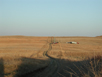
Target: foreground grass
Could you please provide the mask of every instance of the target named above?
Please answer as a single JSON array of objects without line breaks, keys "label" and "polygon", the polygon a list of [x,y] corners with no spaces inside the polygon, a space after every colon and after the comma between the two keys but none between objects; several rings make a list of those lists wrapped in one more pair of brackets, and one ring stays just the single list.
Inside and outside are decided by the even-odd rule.
[{"label": "foreground grass", "polygon": [[[4,75],[3,76],[8,77],[16,77],[17,76],[18,77],[30,72],[34,71],[38,69],[43,68],[47,66],[48,66],[49,62],[49,60],[41,60],[32,58],[22,57],[16,58],[18,57],[11,59],[10,60],[1,58],[0,61],[0,75]],[[1,77],[3,77],[1,76],[0,76]]]},{"label": "foreground grass", "polygon": [[102,77],[102,56],[96,56],[95,58],[87,59],[89,60],[77,61],[63,60],[59,61],[63,63],[61,64],[67,65],[65,66],[62,65],[63,69],[58,72],[59,76],[60,77]]},{"label": "foreground grass", "polygon": [[[58,73],[59,77],[102,77],[102,57],[97,55],[102,54],[102,39],[98,38],[87,37],[82,38],[84,37],[78,38],[79,37],[74,38],[70,37],[71,38],[58,38],[55,40],[59,40],[60,43],[58,44],[52,44],[52,49],[49,53],[48,51],[48,55],[56,59],[56,61],[59,61],[60,69]],[[36,73],[42,70],[40,69],[45,67],[45,68],[49,65],[50,61],[47,57],[43,55],[44,52],[47,48],[48,50],[48,44],[47,46],[43,46],[46,44],[47,40],[47,38],[31,37],[25,37],[19,36],[21,37],[15,36],[17,37],[1,37],[0,40],[0,77],[25,77],[22,75],[25,75],[30,72]],[[79,43],[79,45],[70,44],[66,44],[67,41],[78,41]],[[44,77],[43,75],[42,77]],[[36,71],[37,70],[39,71]]]}]

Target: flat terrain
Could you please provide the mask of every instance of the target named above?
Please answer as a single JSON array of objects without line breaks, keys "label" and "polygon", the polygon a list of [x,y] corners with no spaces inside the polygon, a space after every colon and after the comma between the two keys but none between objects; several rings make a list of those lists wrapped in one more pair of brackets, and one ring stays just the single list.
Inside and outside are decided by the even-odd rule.
[{"label": "flat terrain", "polygon": [[[102,75],[102,62],[101,58],[102,50],[102,39],[101,35],[100,37],[54,37],[56,38],[50,37],[41,37],[15,36],[0,36],[0,77],[96,77],[101,77]],[[69,42],[72,41],[79,42],[79,44],[68,44],[65,42]],[[53,41],[60,42],[57,44],[52,44]],[[98,58],[96,57],[97,55],[98,57]],[[95,58],[94,59],[94,60],[91,59]],[[96,60],[97,59],[99,60]],[[98,69],[99,68],[101,69]]]}]

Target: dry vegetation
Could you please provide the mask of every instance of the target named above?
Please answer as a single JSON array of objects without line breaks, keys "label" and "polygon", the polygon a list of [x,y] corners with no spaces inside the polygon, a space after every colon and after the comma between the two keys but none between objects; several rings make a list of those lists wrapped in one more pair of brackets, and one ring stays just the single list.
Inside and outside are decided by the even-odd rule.
[{"label": "dry vegetation", "polygon": [[[79,61],[77,60],[83,60],[87,58],[92,58],[90,57],[96,56],[102,54],[102,38],[92,37],[59,37],[61,38],[57,37],[56,36],[56,41],[61,42],[58,44],[52,44],[52,49],[48,54],[53,56],[54,57],[59,57],[60,53],[62,57],[60,58],[67,59]],[[68,44],[65,42],[71,42],[69,41],[75,41],[80,43],[78,44]]]},{"label": "dry vegetation", "polygon": [[[59,73],[60,76],[65,77],[69,76],[70,77],[102,77],[102,54],[101,56],[102,52],[102,38],[100,37],[101,38],[97,37],[59,37],[61,38],[57,37],[56,36],[56,41],[60,42],[58,43],[60,44],[52,44],[52,50],[49,52],[47,53],[51,56],[55,58],[60,59],[61,66],[63,70],[62,69]],[[80,43],[78,44],[68,44],[65,42],[71,42],[69,41],[75,41]],[[65,66],[67,67],[64,67]]]},{"label": "dry vegetation", "polygon": [[[56,59],[56,62],[58,62],[60,66],[57,67],[61,68],[58,70],[58,76],[61,77],[65,76],[65,77],[69,76],[70,77],[92,77],[96,76],[97,77],[101,77],[102,71],[102,56],[101,58],[102,50],[102,38],[100,37],[57,37],[54,39],[60,43],[56,44],[53,44],[51,45],[52,47],[51,51],[48,51],[48,55]],[[18,76],[24,75],[31,72],[35,71],[36,74],[38,72],[34,70],[36,70],[41,68],[45,68],[49,65],[50,61],[50,58],[43,54],[49,49],[49,44],[51,40],[51,38],[45,37],[35,37],[17,36],[0,36],[0,77],[20,77]],[[71,42],[69,41],[75,41],[80,43],[78,44],[68,44],[65,42]],[[96,71],[100,71],[97,73],[96,75]],[[79,67],[82,66],[81,68]],[[91,71],[91,75],[90,73]],[[44,77],[43,75],[42,77]],[[53,39],[52,40],[53,42]],[[81,72],[82,71],[84,72]]]},{"label": "dry vegetation", "polygon": [[[39,68],[47,66],[49,62],[47,57],[43,57],[43,54],[41,53],[45,52],[43,51],[48,49],[48,47],[47,45],[44,49],[40,49],[46,44],[47,40],[47,37],[33,37],[17,36],[7,36],[3,37],[0,37],[0,74],[1,76],[0,77],[4,77],[2,75],[5,75],[5,77],[14,77],[14,75],[18,73],[19,74],[24,74],[28,72],[30,72],[34,70],[39,69]],[[21,69],[17,69],[20,67],[21,67]],[[39,55],[38,53],[39,51]]]}]

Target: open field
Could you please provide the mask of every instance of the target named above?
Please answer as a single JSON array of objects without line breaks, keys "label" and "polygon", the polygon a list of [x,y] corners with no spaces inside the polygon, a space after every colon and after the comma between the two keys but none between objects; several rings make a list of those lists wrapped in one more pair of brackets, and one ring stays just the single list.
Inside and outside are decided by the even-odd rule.
[{"label": "open field", "polygon": [[[53,44],[52,46],[52,50],[48,53],[51,55],[54,57],[54,56],[57,57],[59,56],[57,55],[60,55],[59,51],[60,53],[61,51],[61,58],[68,59],[74,60],[74,57],[78,62],[78,60],[82,60],[86,58],[90,58],[94,56],[102,54],[102,38],[92,37],[59,37],[61,38],[57,37],[56,36],[56,41],[60,42],[58,43],[60,44]],[[68,44],[65,42],[69,42],[72,41],[79,42],[79,44]],[[71,58],[72,56],[72,59]]]},{"label": "open field", "polygon": [[[102,61],[101,57],[102,51],[102,37],[56,37],[55,36],[55,41],[60,43],[56,44],[51,44],[52,41],[54,41],[54,38],[52,37],[41,37],[15,36],[0,36],[0,77],[93,77],[101,77],[102,75]],[[68,44],[65,42],[71,42],[69,41],[75,41],[80,43],[78,44]],[[95,58],[96,58],[98,59],[97,61]],[[96,71],[100,71],[98,73]],[[98,58],[97,57],[94,56],[98,56]],[[98,68],[99,68],[101,69],[99,70]],[[97,74],[97,76],[96,76],[96,72]],[[94,60],[92,59],[94,58]],[[95,66],[99,66],[97,67]]]}]

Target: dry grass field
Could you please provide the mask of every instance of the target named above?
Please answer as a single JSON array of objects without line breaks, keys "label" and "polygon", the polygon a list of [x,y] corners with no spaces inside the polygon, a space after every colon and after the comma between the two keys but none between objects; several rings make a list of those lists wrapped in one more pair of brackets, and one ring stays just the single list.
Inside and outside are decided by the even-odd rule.
[{"label": "dry grass field", "polygon": [[[102,61],[101,57],[102,51],[102,37],[55,37],[55,40],[56,42],[60,42],[57,44],[51,44],[51,41],[55,41],[52,37],[41,37],[15,36],[0,36],[0,77],[102,77]],[[79,44],[68,44],[65,42],[69,42],[72,41],[79,42]],[[100,71],[96,73],[96,71]],[[81,66],[83,67],[80,67]]]},{"label": "dry grass field", "polygon": [[[44,49],[40,49],[46,44],[47,40],[47,37],[34,37],[18,36],[7,36],[3,37],[4,36],[0,37],[0,74],[1,76],[0,77],[3,77],[2,75],[4,75],[4,77],[9,77],[14,77],[15,74],[19,72],[17,70],[21,71],[18,73],[21,74],[25,74],[27,72],[35,70],[39,68],[44,67],[47,65],[49,65],[47,64],[50,62],[44,61],[49,59],[47,57],[43,57],[43,54],[41,53],[45,52],[43,51],[48,49],[47,45]],[[23,69],[19,69],[17,68],[21,66],[19,65],[23,65],[20,67]]]},{"label": "dry grass field", "polygon": [[[102,38],[94,37],[59,37],[61,38],[57,37],[56,36],[56,41],[60,42],[58,43],[60,44],[53,44],[52,46],[52,50],[48,53],[54,57],[55,55],[55,57],[59,57],[60,54],[61,56],[61,58],[65,59],[69,59],[78,61],[79,60],[83,60],[87,58],[90,58],[94,56],[101,55],[102,53]],[[68,44],[65,42],[69,42],[72,41],[79,42],[79,44]]]}]

